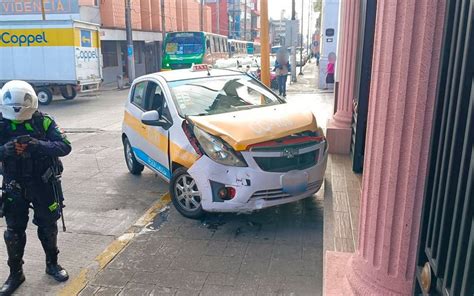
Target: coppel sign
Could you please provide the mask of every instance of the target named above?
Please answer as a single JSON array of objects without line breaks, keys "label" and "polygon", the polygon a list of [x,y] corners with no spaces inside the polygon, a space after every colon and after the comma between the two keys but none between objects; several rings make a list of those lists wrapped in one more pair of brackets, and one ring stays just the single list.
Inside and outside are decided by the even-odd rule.
[{"label": "coppel sign", "polygon": [[76,48],[76,59],[79,61],[89,62],[95,60],[99,58],[98,50],[94,49],[88,49],[80,48]]},{"label": "coppel sign", "polygon": [[27,47],[33,45],[39,45],[48,43],[45,32],[43,32],[36,34],[20,34],[8,32],[0,32],[0,43],[5,46],[16,46],[20,47],[25,46]]}]

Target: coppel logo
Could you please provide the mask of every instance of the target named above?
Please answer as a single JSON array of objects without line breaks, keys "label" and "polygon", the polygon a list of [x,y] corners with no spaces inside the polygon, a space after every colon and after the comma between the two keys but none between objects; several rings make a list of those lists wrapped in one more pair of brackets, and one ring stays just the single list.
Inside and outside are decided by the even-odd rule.
[{"label": "coppel logo", "polygon": [[96,50],[81,50],[80,48],[76,48],[76,57],[78,60],[82,60],[86,62],[100,58]]},{"label": "coppel logo", "polygon": [[46,38],[45,32],[44,32],[37,34],[12,34],[9,32],[4,32],[0,34],[0,40],[3,44],[22,47],[23,46],[30,46],[35,43],[39,44],[48,43],[47,39]]}]

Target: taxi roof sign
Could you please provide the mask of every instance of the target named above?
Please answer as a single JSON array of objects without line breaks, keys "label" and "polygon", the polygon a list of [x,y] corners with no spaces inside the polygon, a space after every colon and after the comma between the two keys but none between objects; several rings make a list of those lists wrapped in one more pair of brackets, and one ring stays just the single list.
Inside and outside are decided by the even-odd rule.
[{"label": "taxi roof sign", "polygon": [[193,64],[191,68],[191,71],[193,72],[204,71],[208,71],[208,73],[210,69],[209,65],[205,64]]}]

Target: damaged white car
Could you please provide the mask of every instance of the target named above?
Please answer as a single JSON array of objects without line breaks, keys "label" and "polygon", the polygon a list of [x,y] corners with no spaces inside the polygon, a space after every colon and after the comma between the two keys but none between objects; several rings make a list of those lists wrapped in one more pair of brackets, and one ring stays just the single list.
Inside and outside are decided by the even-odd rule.
[{"label": "damaged white car", "polygon": [[126,163],[131,174],[140,174],[145,166],[154,171],[169,182],[173,204],[182,215],[192,218],[198,218],[205,212],[247,212],[295,201],[311,196],[319,190],[323,181],[327,160],[327,141],[312,112],[287,103],[253,77],[237,71],[210,69],[205,65],[197,65],[190,69],[162,72],[144,76],[134,80],[126,106],[123,127],[123,140]]}]

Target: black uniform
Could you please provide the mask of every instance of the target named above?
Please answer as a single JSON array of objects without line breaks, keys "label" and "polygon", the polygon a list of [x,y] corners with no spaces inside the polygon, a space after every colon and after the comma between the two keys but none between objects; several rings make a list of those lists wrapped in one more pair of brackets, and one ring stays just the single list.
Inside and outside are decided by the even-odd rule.
[{"label": "black uniform", "polygon": [[[58,163],[57,158],[69,154],[71,150],[71,146],[65,135],[61,132],[52,118],[37,111],[29,121],[17,122],[0,118],[0,158],[3,168],[3,188],[4,192],[2,198],[4,214],[7,226],[4,236],[8,254],[8,264],[10,268],[10,277],[16,273],[20,273],[23,278],[20,283],[25,280],[22,271],[22,259],[26,242],[26,235],[25,231],[28,223],[30,206],[34,209],[33,223],[38,226],[37,233],[46,255],[47,273],[52,275],[59,270],[48,271],[48,267],[63,269],[56,263],[59,251],[57,247],[57,236],[58,232],[57,221],[60,217],[59,205],[56,201],[51,180],[45,183],[42,178],[45,172],[52,166],[53,162]],[[6,147],[19,136],[29,136],[34,139],[26,145],[25,153],[20,155],[8,153]]]}]

